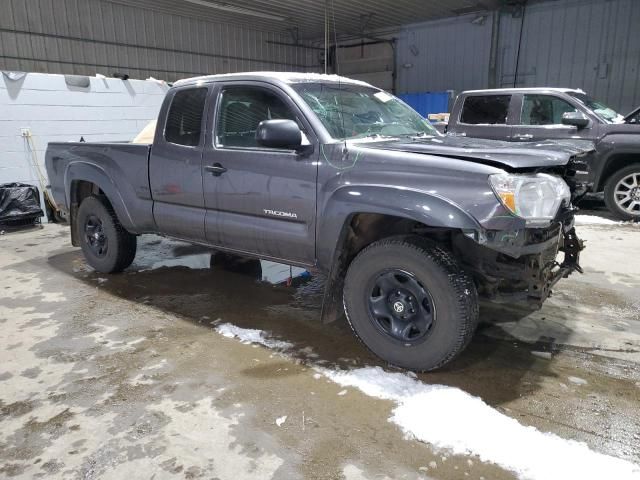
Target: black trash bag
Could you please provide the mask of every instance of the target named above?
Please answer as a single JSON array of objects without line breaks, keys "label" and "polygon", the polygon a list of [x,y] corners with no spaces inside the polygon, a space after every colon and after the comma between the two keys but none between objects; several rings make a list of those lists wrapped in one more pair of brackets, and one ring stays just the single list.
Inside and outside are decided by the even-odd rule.
[{"label": "black trash bag", "polygon": [[44,215],[40,205],[40,197],[38,188],[31,185],[19,183],[0,184],[0,223],[12,223],[31,220],[35,221]]}]

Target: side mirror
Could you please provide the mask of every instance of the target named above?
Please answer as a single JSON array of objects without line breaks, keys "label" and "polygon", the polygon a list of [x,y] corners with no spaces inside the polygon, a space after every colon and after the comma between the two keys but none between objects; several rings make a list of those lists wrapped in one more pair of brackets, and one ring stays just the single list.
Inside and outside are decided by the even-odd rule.
[{"label": "side mirror", "polygon": [[270,120],[264,120],[259,123],[257,128],[256,135],[257,143],[264,147],[298,150],[302,145],[302,133],[298,125],[295,121],[286,119],[272,119]]},{"label": "side mirror", "polygon": [[562,124],[576,127],[580,129],[587,127],[589,123],[589,120],[583,113],[576,111],[572,112],[565,112],[562,116]]}]

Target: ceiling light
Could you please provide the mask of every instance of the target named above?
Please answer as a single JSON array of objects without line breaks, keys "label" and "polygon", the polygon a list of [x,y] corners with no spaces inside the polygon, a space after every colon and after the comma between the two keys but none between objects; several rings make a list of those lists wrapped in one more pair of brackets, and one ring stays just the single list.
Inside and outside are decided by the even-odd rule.
[{"label": "ceiling light", "polygon": [[281,21],[285,21],[286,17],[265,13],[226,3],[218,3],[201,0],[185,0],[186,2],[225,11],[272,20]]}]

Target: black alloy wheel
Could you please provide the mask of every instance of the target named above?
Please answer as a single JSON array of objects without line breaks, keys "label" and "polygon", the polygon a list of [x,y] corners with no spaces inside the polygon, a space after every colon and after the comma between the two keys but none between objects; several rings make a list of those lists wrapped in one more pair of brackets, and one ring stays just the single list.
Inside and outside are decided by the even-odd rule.
[{"label": "black alloy wheel", "polygon": [[368,300],[371,319],[376,327],[390,337],[405,344],[421,342],[428,334],[435,320],[435,312],[433,300],[429,292],[416,278],[412,273],[397,269],[393,269],[384,272],[374,279]]},{"label": "black alloy wheel", "polygon": [[85,257],[89,265],[99,272],[104,273],[114,273],[119,272],[131,265],[136,253],[136,236],[128,232],[120,223],[115,212],[106,197],[93,195],[83,199],[78,210],[76,218],[72,220],[72,225],[76,230],[77,237]]},{"label": "black alloy wheel", "polygon": [[84,228],[85,240],[89,248],[97,258],[102,258],[107,255],[108,247],[108,238],[105,232],[102,221],[96,215],[89,215],[86,219]]}]

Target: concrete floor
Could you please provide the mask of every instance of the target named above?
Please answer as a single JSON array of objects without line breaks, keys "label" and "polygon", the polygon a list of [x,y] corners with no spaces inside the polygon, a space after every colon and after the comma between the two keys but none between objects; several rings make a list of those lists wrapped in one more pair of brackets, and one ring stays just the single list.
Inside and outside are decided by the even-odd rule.
[{"label": "concrete floor", "polygon": [[[383,365],[354,339],[344,322],[323,326],[318,322],[322,283],[319,277],[297,288],[273,287],[249,275],[208,268],[207,251],[145,235],[134,265],[121,275],[105,276],[88,270],[78,249],[71,247],[65,226],[48,226],[0,235],[0,477],[33,478],[155,478],[286,479],[515,478],[512,473],[472,456],[454,455],[406,437],[389,419],[393,402],[372,398],[353,388],[346,389],[316,374],[313,367],[320,365],[350,369],[368,365]],[[628,225],[581,225],[578,231],[588,246],[583,255],[584,274],[562,281],[542,310],[532,313],[488,306],[482,308],[482,326],[463,355],[444,371],[417,376],[422,383],[454,386],[482,399],[488,404],[525,425],[587,443],[594,450],[640,464],[640,257],[640,227]],[[241,327],[267,330],[273,337],[294,344],[288,355],[219,335],[212,327],[218,319]],[[286,421],[278,426],[275,420],[286,415]]]}]

